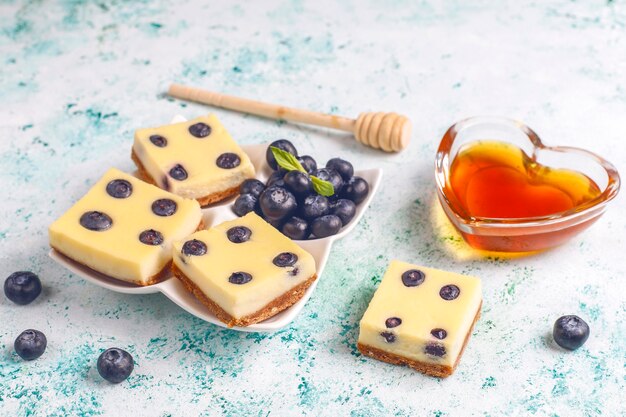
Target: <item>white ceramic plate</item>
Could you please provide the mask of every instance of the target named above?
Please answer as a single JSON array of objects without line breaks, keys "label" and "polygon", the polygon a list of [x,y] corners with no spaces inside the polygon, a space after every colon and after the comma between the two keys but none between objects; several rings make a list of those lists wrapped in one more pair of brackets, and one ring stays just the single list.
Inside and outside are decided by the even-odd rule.
[{"label": "white ceramic plate", "polygon": [[[357,170],[354,174],[363,178],[369,183],[370,191],[365,201],[357,206],[356,214],[349,224],[342,228],[338,234],[325,238],[295,242],[315,258],[318,278],[307,290],[302,298],[291,307],[276,315],[262,322],[245,327],[233,327],[234,330],[250,332],[266,332],[275,331],[288,325],[296,317],[312,294],[319,280],[322,276],[327,260],[333,242],[347,235],[356,225],[365,212],[378,188],[382,174],[382,169]],[[55,261],[77,275],[98,286],[117,292],[131,294],[147,294],[160,292],[188,312],[201,319],[222,327],[227,327],[190,293],[186,290],[180,281],[172,276],[156,284],[148,286],[138,286],[103,275],[75,262],[54,250],[50,250],[49,256]],[[231,220],[237,217],[230,209],[235,198],[231,199],[203,209],[203,217],[207,228],[227,220]],[[258,179],[265,181],[272,172],[265,160],[265,154],[268,144],[253,145],[243,146],[243,150],[248,154],[256,170]],[[175,116],[173,123],[185,121],[182,116]]]}]

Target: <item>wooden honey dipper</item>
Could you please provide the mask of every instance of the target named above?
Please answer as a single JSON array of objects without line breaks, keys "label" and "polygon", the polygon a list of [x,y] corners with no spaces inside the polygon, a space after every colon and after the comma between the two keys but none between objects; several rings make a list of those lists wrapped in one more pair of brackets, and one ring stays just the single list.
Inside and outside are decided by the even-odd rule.
[{"label": "wooden honey dipper", "polygon": [[175,98],[197,102],[236,111],[248,113],[268,118],[288,120],[332,128],[353,133],[358,141],[368,146],[390,152],[397,152],[403,150],[409,144],[412,127],[410,120],[405,116],[394,113],[372,112],[362,113],[355,119],[282,106],[223,94],[178,84],[171,84],[168,94]]}]

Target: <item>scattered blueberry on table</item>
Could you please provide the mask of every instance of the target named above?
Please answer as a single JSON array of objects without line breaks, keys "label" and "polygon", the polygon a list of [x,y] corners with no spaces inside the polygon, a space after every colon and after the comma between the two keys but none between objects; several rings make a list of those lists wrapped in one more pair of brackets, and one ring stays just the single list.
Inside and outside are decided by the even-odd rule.
[{"label": "scattered blueberry on table", "polygon": [[47,346],[47,340],[45,335],[40,331],[32,329],[29,329],[22,332],[16,339],[14,343],[14,348],[17,354],[23,359],[29,361],[39,358],[45,351]]},{"label": "scattered blueberry on table", "polygon": [[553,328],[553,337],[556,343],[564,349],[575,350],[582,346],[587,340],[590,334],[590,329],[587,323],[579,317],[575,315],[568,315],[558,318],[556,321]]},{"label": "scattered blueberry on table", "polygon": [[32,272],[28,271],[19,271],[13,273],[5,280],[4,287],[4,292],[6,297],[13,302],[20,305],[25,305],[32,302],[41,294],[42,288],[41,282],[38,276]]},{"label": "scattered blueberry on table", "polygon": [[133,357],[125,350],[117,348],[109,348],[100,355],[97,362],[97,369],[102,378],[112,383],[116,384],[122,382],[128,378],[134,369]]},{"label": "scattered blueberry on table", "polygon": [[332,158],[327,162],[325,167],[319,168],[317,162],[309,155],[300,156],[294,145],[289,140],[281,139],[271,143],[266,150],[266,161],[273,171],[265,184],[257,179],[246,180],[240,187],[240,194],[233,205],[233,212],[240,217],[254,211],[289,238],[296,240],[314,239],[335,235],[355,217],[357,205],[364,201],[369,192],[369,184],[362,178],[354,175],[354,168],[350,162],[340,158]]}]

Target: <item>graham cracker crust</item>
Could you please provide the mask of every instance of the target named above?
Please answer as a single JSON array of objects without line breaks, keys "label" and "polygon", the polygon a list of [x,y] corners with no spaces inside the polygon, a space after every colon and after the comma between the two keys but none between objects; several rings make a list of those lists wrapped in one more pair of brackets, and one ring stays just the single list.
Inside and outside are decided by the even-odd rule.
[{"label": "graham cracker crust", "polygon": [[443,378],[447,377],[453,374],[463,354],[474,327],[481,314],[482,300],[480,305],[468,332],[464,340],[463,345],[453,366],[441,365],[418,361],[411,359],[373,347],[361,343],[357,343],[357,348],[362,354],[384,362],[390,363],[396,365],[402,365],[407,366],[415,370],[428,375]]},{"label": "graham cracker crust", "polygon": [[302,298],[306,290],[316,279],[318,275],[315,274],[280,296],[276,298],[255,313],[239,318],[233,317],[212,300],[192,281],[179,269],[173,264],[171,268],[174,275],[182,282],[186,289],[190,292],[220,320],[230,327],[238,326],[243,327],[265,320],[277,314],[291,306]]},{"label": "graham cracker crust", "polygon": [[[155,284],[160,282],[170,277],[171,268],[173,264],[172,260],[168,261],[162,269],[157,273],[148,278],[146,282],[129,281],[117,278],[111,277],[84,264],[75,259],[71,256],[57,248],[52,245],[50,247],[60,254],[72,261],[80,265],[85,268],[98,274],[104,275],[108,278],[133,284],[140,286],[147,286]],[[201,219],[196,230],[197,231],[202,230],[206,227],[203,219]]]},{"label": "graham cracker crust", "polygon": [[[201,197],[195,198],[202,207],[219,202],[232,196],[236,195],[239,191],[240,184],[225,190]],[[141,179],[160,188],[162,188],[147,171],[135,152],[132,148],[131,154],[131,158],[137,167],[137,170]]]}]

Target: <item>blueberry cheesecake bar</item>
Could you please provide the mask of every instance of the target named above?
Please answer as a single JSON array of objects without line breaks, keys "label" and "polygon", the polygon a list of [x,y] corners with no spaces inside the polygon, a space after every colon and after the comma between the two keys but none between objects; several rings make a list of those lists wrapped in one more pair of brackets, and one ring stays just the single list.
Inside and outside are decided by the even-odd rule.
[{"label": "blueberry cheesecake bar", "polygon": [[143,179],[163,189],[183,197],[196,199],[202,206],[217,202],[236,194],[240,185],[244,180],[254,177],[255,171],[250,159],[233,139],[215,115],[197,117],[189,121],[159,127],[136,130],[131,156]]},{"label": "blueberry cheesecake bar", "polygon": [[219,319],[229,326],[247,326],[270,318],[297,302],[316,278],[316,267],[314,257],[283,235],[252,211],[243,217],[223,223],[208,230],[200,231],[174,244],[173,271],[187,289]]},{"label": "blueberry cheesecake bar", "polygon": [[482,303],[481,288],[481,281],[477,278],[410,264],[398,261],[392,261],[372,299],[360,323],[360,332],[358,340],[358,349],[363,354],[392,364],[405,365],[426,374],[439,377],[447,377],[453,373],[465,348],[475,323],[479,317]]},{"label": "blueberry cheesecake bar", "polygon": [[202,227],[202,212],[197,201],[177,196],[115,169],[110,169],[85,195],[49,227],[49,241],[52,248],[69,258],[107,276],[139,285],[150,285],[165,277],[172,259],[172,243],[183,238]]}]

